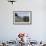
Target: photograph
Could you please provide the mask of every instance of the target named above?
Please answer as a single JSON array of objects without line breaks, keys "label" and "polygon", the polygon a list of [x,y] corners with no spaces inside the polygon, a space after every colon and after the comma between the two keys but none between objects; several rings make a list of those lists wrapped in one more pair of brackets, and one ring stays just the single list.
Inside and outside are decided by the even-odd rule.
[{"label": "photograph", "polygon": [[0,46],[46,46],[46,0],[0,0]]},{"label": "photograph", "polygon": [[32,24],[32,11],[14,11],[13,14],[13,24]]}]

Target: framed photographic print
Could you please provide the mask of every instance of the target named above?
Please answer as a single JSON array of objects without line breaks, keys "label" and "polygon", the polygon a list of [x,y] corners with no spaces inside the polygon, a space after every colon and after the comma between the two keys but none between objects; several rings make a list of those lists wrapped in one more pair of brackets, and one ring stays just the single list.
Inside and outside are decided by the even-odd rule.
[{"label": "framed photographic print", "polygon": [[19,24],[22,25],[20,24],[24,25],[23,24],[27,25],[28,24],[32,24],[32,11],[13,11],[13,24]]}]

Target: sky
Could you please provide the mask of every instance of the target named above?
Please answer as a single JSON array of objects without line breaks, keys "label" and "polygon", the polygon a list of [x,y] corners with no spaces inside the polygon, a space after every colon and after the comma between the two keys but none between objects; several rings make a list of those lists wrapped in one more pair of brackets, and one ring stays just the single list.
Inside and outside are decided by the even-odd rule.
[{"label": "sky", "polygon": [[28,16],[32,17],[32,12],[27,12],[21,11],[23,12],[14,12],[19,14],[17,15],[23,17],[24,16]]},{"label": "sky", "polygon": [[[21,32],[25,32],[31,34],[31,38],[34,40],[38,40],[38,41],[42,40],[46,40],[46,35],[45,37],[46,33],[46,27],[45,29],[46,25],[46,21],[45,23],[46,19],[46,16],[44,15],[46,15],[44,11],[42,11],[42,3],[41,2],[43,1],[39,0],[33,0],[34,2],[31,3],[32,0],[18,0],[17,0],[16,4],[15,2],[13,6],[10,2],[9,4],[7,0],[0,0],[0,41],[5,40],[12,40],[10,39],[14,40],[17,36],[18,33]],[[14,25],[13,22],[13,11],[32,11],[32,21],[32,25]],[[32,3],[33,3],[33,4],[32,5]],[[32,9],[33,9],[34,10],[32,10]],[[43,13],[44,13],[44,14],[43,15]]]}]

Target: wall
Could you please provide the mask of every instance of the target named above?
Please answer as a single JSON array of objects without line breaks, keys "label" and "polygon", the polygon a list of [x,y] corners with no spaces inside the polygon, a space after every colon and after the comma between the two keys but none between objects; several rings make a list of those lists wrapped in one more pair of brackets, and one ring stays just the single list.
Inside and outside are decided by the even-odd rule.
[{"label": "wall", "polygon": [[[31,34],[31,38],[38,41],[42,40],[46,40],[46,38],[44,38],[46,34],[45,31],[46,33],[45,29],[46,30],[45,26],[46,28],[45,23],[46,23],[45,20],[46,19],[45,16],[46,18],[44,11],[45,13],[44,8],[41,8],[44,6],[43,3],[44,5],[43,1],[39,0],[31,0],[33,1],[29,0],[17,0],[16,3],[15,2],[13,6],[10,2],[7,2],[7,0],[0,0],[0,40],[12,40],[10,39],[14,40],[17,36],[18,32],[25,32]],[[27,11],[25,10],[29,11],[32,11],[32,25],[14,25],[13,22],[13,11],[16,11],[14,10],[19,11],[19,10],[22,11],[20,10],[25,11],[23,10]],[[43,15],[44,15],[44,16],[43,17]]]}]

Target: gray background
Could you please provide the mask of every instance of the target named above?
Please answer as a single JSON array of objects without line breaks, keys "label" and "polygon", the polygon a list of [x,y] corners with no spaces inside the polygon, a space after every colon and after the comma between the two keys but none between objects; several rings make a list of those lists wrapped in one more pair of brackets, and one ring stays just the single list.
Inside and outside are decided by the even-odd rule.
[{"label": "gray background", "polygon": [[[46,8],[45,4],[46,6],[45,2],[46,4],[45,0],[31,0],[33,1],[29,0],[17,0],[15,4],[14,2],[14,5],[13,5],[6,0],[0,0],[0,40],[6,40],[4,41],[8,40],[12,40],[10,39],[15,40],[15,38],[16,38],[18,33],[21,32],[25,32],[31,34],[31,38],[37,40],[37,41],[44,40],[42,41],[46,40],[46,12],[45,14],[46,10],[45,8]],[[27,11],[25,10],[29,11],[32,11],[32,25],[13,25],[13,14],[12,13],[14,12],[11,12],[16,10],[17,11],[22,11],[20,10],[25,11],[23,10]]]}]

